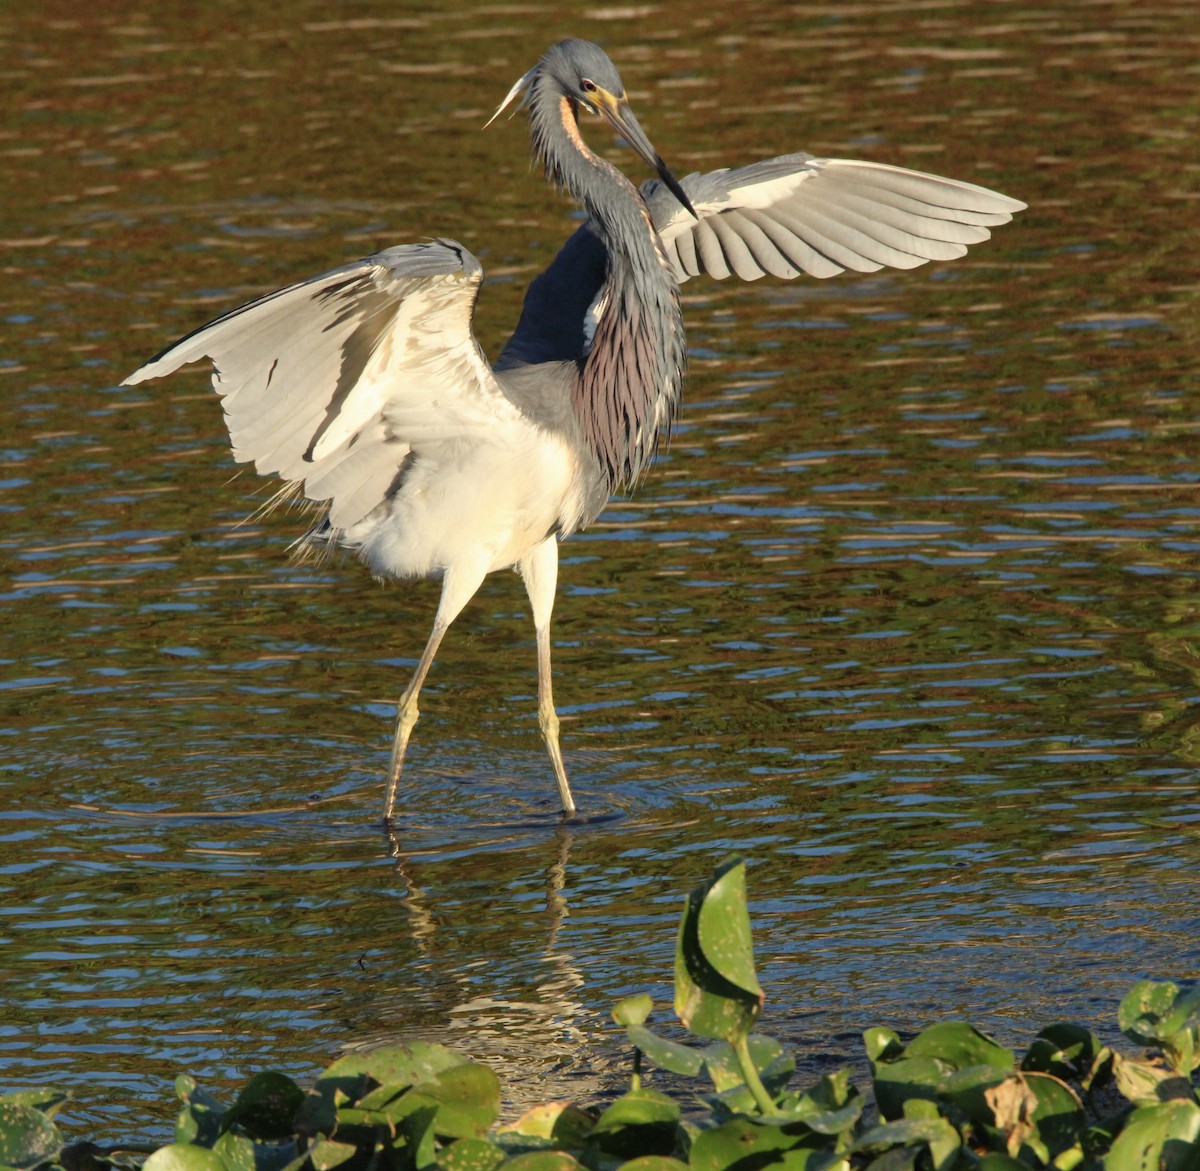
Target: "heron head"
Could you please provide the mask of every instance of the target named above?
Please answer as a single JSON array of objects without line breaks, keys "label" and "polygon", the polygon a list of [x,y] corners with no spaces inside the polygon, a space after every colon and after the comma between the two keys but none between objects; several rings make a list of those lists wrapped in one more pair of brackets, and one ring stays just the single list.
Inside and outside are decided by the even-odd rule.
[{"label": "heron head", "polygon": [[582,108],[606,121],[656,173],[693,217],[698,218],[686,194],[639,124],[630,107],[622,80],[614,64],[597,44],[577,39],[567,39],[550,47],[536,66],[516,82],[489,122],[495,119],[520,94],[524,94],[524,103],[529,103],[535,81],[549,82],[560,95],[569,100],[575,109]]}]

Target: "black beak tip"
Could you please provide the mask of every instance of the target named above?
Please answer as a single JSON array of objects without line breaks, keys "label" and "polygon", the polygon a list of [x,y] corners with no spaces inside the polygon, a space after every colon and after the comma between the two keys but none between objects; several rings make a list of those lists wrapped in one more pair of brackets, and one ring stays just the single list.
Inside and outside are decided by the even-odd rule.
[{"label": "black beak tip", "polygon": [[696,221],[700,218],[683,188],[670,172],[664,169],[663,180],[682,205],[692,216]]},{"label": "black beak tip", "polygon": [[660,157],[655,159],[655,166],[661,180],[674,195],[681,204],[696,220],[700,218],[693,207],[689,198],[676,178]]}]

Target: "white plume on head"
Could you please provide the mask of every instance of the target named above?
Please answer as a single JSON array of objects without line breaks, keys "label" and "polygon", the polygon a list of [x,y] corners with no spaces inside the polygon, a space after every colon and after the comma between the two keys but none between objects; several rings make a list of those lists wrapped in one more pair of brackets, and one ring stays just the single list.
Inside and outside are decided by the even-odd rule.
[{"label": "white plume on head", "polygon": [[[535,66],[519,78],[514,84],[489,120],[484,124],[484,128],[490,126],[513,101],[531,82],[539,67]],[[512,113],[516,112],[515,107]]]}]

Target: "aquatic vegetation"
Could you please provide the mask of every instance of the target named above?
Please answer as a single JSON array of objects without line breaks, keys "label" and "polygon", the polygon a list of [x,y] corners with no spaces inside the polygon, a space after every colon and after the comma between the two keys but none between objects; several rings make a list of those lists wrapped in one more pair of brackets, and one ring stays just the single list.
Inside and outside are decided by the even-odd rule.
[{"label": "aquatic vegetation", "polygon": [[[1200,1064],[1200,988],[1142,981],[1121,1002],[1117,1022],[1126,1037],[1149,1051],[1135,1058],[1112,1049],[1081,1025],[1056,1023],[1036,1034],[1022,1058],[965,1022],[937,1022],[907,1041],[885,1026],[863,1033],[872,1075],[872,1095],[862,1093],[843,1070],[803,1089],[791,1086],[796,1061],[778,1041],[754,1031],[764,1003],[754,964],[743,862],[733,859],[688,895],[676,939],[674,1009],[679,1021],[700,1044],[684,1044],[647,1027],[654,1005],[647,994],[625,998],[612,1013],[634,1048],[630,1089],[600,1109],[562,1101],[546,1103],[499,1127],[500,1081],[490,1069],[438,1044],[415,1042],[350,1053],[330,1065],[307,1093],[281,1072],[260,1072],[227,1107],[183,1075],[175,1083],[181,1107],[173,1141],[150,1152],[66,1143],[54,1120],[68,1096],[51,1089],[0,1097],[0,1171],[98,1171],[142,1165],[145,1171],[498,1171],[756,1171],[777,1166],[786,1171],[1006,1171],[1047,1167],[1062,1171],[1196,1171],[1200,1166],[1200,1104],[1193,1075]],[[645,1085],[644,1061],[668,1072],[671,1094]],[[703,1090],[680,1089],[680,1078],[701,1079]]]}]

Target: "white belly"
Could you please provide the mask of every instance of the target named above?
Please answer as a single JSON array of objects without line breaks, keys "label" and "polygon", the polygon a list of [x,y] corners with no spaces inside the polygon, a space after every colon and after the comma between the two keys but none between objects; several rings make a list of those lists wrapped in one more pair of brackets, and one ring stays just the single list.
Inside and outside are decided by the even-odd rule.
[{"label": "white belly", "polygon": [[531,425],[517,434],[505,431],[512,442],[504,446],[472,440],[426,446],[415,452],[399,492],[359,523],[346,530],[343,539],[375,573],[396,578],[439,575],[452,568],[487,573],[515,565],[553,531],[570,532],[578,523],[582,510],[578,462],[564,441]]}]

